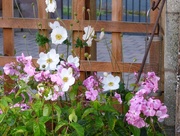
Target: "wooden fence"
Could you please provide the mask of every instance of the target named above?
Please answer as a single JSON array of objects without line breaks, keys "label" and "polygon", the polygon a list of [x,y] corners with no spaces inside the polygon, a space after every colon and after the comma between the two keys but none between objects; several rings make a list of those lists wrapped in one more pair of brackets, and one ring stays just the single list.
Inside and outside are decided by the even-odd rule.
[{"label": "wooden fence", "polygon": [[[156,11],[151,12],[151,20],[147,27],[147,23],[140,23],[122,22],[122,17],[123,11],[122,0],[112,0],[112,21],[101,21],[91,20],[91,25],[94,26],[95,31],[100,31],[104,27],[106,32],[112,32],[112,53],[114,56],[112,62],[103,62],[91,61],[91,67],[89,67],[89,63],[85,60],[84,55],[80,56],[81,60],[81,64],[80,71],[95,71],[118,72],[129,72],[133,73],[135,71],[139,71],[141,63],[136,63],[131,66],[131,63],[122,62],[122,40],[121,33],[127,32],[128,33],[147,33],[145,32],[151,33],[155,21],[156,15]],[[4,66],[7,62],[15,61],[14,52],[14,28],[18,28],[37,29],[37,23],[42,23],[42,31],[46,31],[50,28],[46,22],[55,21],[47,18],[47,14],[45,10],[46,6],[45,4],[45,0],[37,0],[38,12],[38,18],[14,18],[14,11],[13,0],[2,0],[3,4],[2,5],[2,16],[0,19],[0,26],[3,30],[3,48],[4,56],[0,56],[0,66]],[[88,8],[92,8],[91,11],[93,11],[93,3],[95,3],[95,0],[72,0],[72,13],[77,13],[77,19],[81,22],[75,23],[73,19],[71,20],[63,20],[69,30],[72,23],[73,25],[72,29],[74,30],[73,34],[75,38],[78,30],[82,30],[85,26],[89,25],[88,17],[82,13],[82,7]],[[150,57],[153,63],[148,63],[146,66],[146,70],[152,70],[159,73],[159,63],[158,56],[154,57],[154,51],[158,52],[157,51],[157,44],[156,46],[152,46],[151,50]],[[43,48],[40,48],[40,51],[43,51]],[[130,72],[129,69],[130,65],[131,67]],[[156,34],[158,34],[158,30],[157,32]],[[76,51],[78,52],[78,48]],[[85,53],[85,48],[84,51]]]}]

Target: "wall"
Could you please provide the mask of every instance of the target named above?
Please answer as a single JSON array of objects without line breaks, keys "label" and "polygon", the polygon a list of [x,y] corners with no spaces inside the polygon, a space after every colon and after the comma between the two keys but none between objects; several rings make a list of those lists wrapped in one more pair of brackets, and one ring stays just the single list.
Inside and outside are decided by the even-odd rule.
[{"label": "wall", "polygon": [[167,133],[168,136],[171,135],[175,135],[175,128],[174,130],[175,123],[175,119],[176,99],[176,82],[177,84],[176,77],[178,57],[179,36],[179,15],[180,5],[179,0],[167,0],[166,6],[166,10],[165,29],[165,38],[164,57],[164,76],[165,80],[164,85],[165,90],[164,91],[164,102],[167,106],[168,108],[169,118],[165,120],[166,129]]}]

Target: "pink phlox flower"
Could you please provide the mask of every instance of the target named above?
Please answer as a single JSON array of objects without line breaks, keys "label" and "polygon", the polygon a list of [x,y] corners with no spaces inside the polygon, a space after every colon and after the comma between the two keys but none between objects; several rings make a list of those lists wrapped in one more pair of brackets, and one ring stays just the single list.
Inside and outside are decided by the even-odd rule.
[{"label": "pink phlox flower", "polygon": [[142,111],[144,115],[148,117],[151,116],[151,117],[155,116],[156,112],[155,109],[154,109],[152,104],[147,102],[147,104],[143,106],[145,107],[143,109],[145,110]]},{"label": "pink phlox flower", "polygon": [[154,92],[156,92],[158,89],[158,81],[161,79],[157,76],[156,76],[154,72],[148,72],[146,76],[145,80],[142,84],[143,87],[151,90]]},{"label": "pink phlox flower", "polygon": [[19,103],[17,103],[15,104],[9,108],[14,108],[18,107],[21,108],[21,111],[24,111],[30,108],[29,107],[27,104],[21,103],[23,104]]},{"label": "pink phlox flower", "polygon": [[147,101],[143,98],[145,97],[137,97],[137,96],[133,98],[130,100],[130,109],[132,109],[137,111],[141,111],[144,109],[142,109],[146,102]]},{"label": "pink phlox flower", "polygon": [[16,63],[13,62],[5,64],[5,66],[3,68],[5,74],[8,75],[15,75],[17,71],[15,68],[15,64]]},{"label": "pink phlox flower", "polygon": [[41,81],[45,81],[50,77],[50,73],[48,69],[47,71],[42,71],[35,73],[34,77],[37,82]]},{"label": "pink phlox flower", "polygon": [[57,84],[58,85],[62,85],[62,80],[57,72],[56,74],[52,74],[51,73],[50,78],[52,82]]},{"label": "pink phlox flower", "polygon": [[137,111],[133,109],[132,109],[128,111],[125,116],[126,118],[126,120],[128,123],[133,125],[135,121],[135,120],[139,119],[140,113],[142,112],[138,111]]},{"label": "pink phlox flower", "polygon": [[162,105],[161,101],[159,99],[155,99],[149,98],[148,100],[148,104],[154,106],[152,107],[156,110],[160,108],[159,107],[163,106]]},{"label": "pink phlox flower", "polygon": [[25,65],[24,69],[23,69],[28,75],[29,76],[33,76],[35,73],[35,68],[31,65]]},{"label": "pink phlox flower", "polygon": [[169,117],[169,115],[167,113],[167,107],[162,105],[158,110],[157,109],[156,115],[158,118],[159,123],[160,122],[164,121],[164,119]]},{"label": "pink phlox flower", "polygon": [[141,97],[145,95],[149,94],[149,90],[143,88],[138,91],[136,93],[137,96]]},{"label": "pink phlox flower", "polygon": [[32,62],[32,56],[27,56],[26,58],[22,52],[22,55],[21,56],[17,56],[16,59],[17,62],[20,63],[24,64],[25,65],[33,63]]},{"label": "pink phlox flower", "polygon": [[138,128],[142,128],[146,126],[146,124],[144,120],[142,120],[144,119],[140,117],[134,121],[133,125],[137,127]]},{"label": "pink phlox flower", "polygon": [[114,97],[118,100],[121,105],[122,102],[121,95],[115,92],[115,93]]},{"label": "pink phlox flower", "polygon": [[87,90],[91,90],[89,89],[98,87],[98,83],[94,77],[95,76],[92,76],[88,77],[85,81],[84,79],[83,84],[87,89]]},{"label": "pink phlox flower", "polygon": [[135,110],[131,110],[127,112],[125,116],[126,116],[126,120],[128,123],[129,124],[130,124],[137,127],[137,128],[141,128],[146,126],[146,124],[144,120],[142,120],[144,119],[140,117],[140,112]]},{"label": "pink phlox flower", "polygon": [[85,92],[86,99],[88,99],[92,101],[95,101],[96,100],[98,95],[98,91],[93,89],[92,87],[90,90]]}]

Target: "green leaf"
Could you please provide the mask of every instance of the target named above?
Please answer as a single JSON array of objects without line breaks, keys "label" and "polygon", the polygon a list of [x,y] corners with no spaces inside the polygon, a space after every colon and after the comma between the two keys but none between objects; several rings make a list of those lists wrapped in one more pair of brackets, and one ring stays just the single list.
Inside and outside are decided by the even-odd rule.
[{"label": "green leaf", "polygon": [[45,104],[43,108],[43,116],[49,116],[51,114],[52,110],[52,109],[51,105],[47,104]]},{"label": "green leaf", "polygon": [[39,100],[35,102],[32,106],[32,107],[35,112],[37,116],[41,116],[42,109],[43,105],[43,102]]},{"label": "green leaf", "polygon": [[93,108],[89,108],[85,110],[82,116],[82,119],[92,113],[96,115],[97,113],[97,111]]},{"label": "green leaf", "polygon": [[99,129],[100,128],[104,126],[104,124],[101,118],[102,117],[96,117],[95,120],[95,127]]},{"label": "green leaf", "polygon": [[40,136],[40,131],[39,124],[35,121],[34,120],[33,127],[34,136]]},{"label": "green leaf", "polygon": [[46,134],[46,128],[44,123],[40,122],[39,123],[35,121],[34,120],[33,127],[34,136],[45,136]]},{"label": "green leaf", "polygon": [[75,122],[71,122],[70,126],[74,128],[78,135],[79,136],[84,136],[84,128],[79,124]]},{"label": "green leaf", "polygon": [[69,121],[72,122],[72,121],[77,122],[77,115],[75,114],[75,110],[73,110],[71,114],[69,116]]},{"label": "green leaf", "polygon": [[140,136],[140,129],[131,125],[129,125],[129,128],[131,132],[132,132],[134,136]]},{"label": "green leaf", "polygon": [[12,134],[16,134],[14,135],[21,133],[25,133],[27,131],[25,126],[17,126],[12,132]]},{"label": "green leaf", "polygon": [[50,42],[50,40],[45,36],[39,33],[36,33],[36,42],[38,45],[39,46],[45,46],[45,44]]},{"label": "green leaf", "polygon": [[82,47],[87,46],[87,43],[84,41],[83,41],[78,37],[76,41],[75,47],[77,47],[84,48]]},{"label": "green leaf", "polygon": [[62,127],[69,124],[68,123],[67,121],[61,121],[56,125],[55,129],[55,133],[56,132]]},{"label": "green leaf", "polygon": [[51,119],[51,116],[43,116],[39,118],[39,122],[45,123]]},{"label": "green leaf", "polygon": [[2,123],[6,115],[7,114],[0,114],[0,123]]},{"label": "green leaf", "polygon": [[46,128],[45,123],[41,122],[39,122],[39,126],[41,134],[41,136],[45,136],[46,134]]},{"label": "green leaf", "polygon": [[31,119],[32,118],[31,113],[33,111],[29,110],[24,110],[26,111],[21,112],[22,117],[27,120]]},{"label": "green leaf", "polygon": [[97,110],[99,109],[100,106],[101,108],[101,103],[100,105],[99,101],[93,101],[92,104],[93,108]]},{"label": "green leaf", "polygon": [[132,92],[130,92],[126,94],[125,99],[127,101],[131,100],[133,96]]},{"label": "green leaf", "polygon": [[115,124],[116,126],[117,119],[115,118],[110,118],[108,121],[108,125],[110,129],[110,130],[114,130]]},{"label": "green leaf", "polygon": [[76,101],[76,97],[79,86],[80,85],[76,84],[72,86],[72,89],[69,93],[70,100],[74,101],[75,99]]},{"label": "green leaf", "polygon": [[59,123],[61,115],[61,110],[59,106],[57,105],[55,105],[53,106],[56,112],[58,121]]},{"label": "green leaf", "polygon": [[113,106],[109,105],[102,105],[100,108],[99,106],[99,110],[110,112],[117,112],[114,108]]}]

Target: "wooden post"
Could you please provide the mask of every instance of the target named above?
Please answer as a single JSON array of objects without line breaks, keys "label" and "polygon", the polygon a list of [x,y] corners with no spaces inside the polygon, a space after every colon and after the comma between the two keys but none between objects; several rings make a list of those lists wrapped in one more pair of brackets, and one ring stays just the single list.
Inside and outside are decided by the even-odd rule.
[{"label": "wooden post", "polygon": [[[84,8],[89,9],[90,9],[90,17],[87,11],[85,13],[85,20],[96,20],[96,0],[87,0],[85,5],[86,7]],[[85,52],[92,54],[91,55],[91,60],[97,60],[97,54],[96,50],[97,52],[96,43],[94,40],[92,43],[92,46],[90,48],[88,47],[85,48]]]},{"label": "wooden post", "polygon": [[[83,10],[84,7],[85,9],[85,0],[72,0],[72,17],[75,21],[79,23],[80,22],[82,22],[85,18],[85,14]],[[76,55],[79,56],[80,60],[85,60],[84,53],[85,53],[85,49],[83,48],[77,48],[73,47],[73,49]],[[82,31],[74,31],[73,34],[73,41],[76,41],[78,37],[81,39],[82,39],[83,33]],[[80,77],[82,80],[85,79],[85,74],[86,73],[82,72],[80,74],[81,76]]]},{"label": "wooden post", "polygon": [[[122,62],[123,58],[122,47],[122,37],[121,35],[123,34],[119,33],[112,33],[112,58],[111,56],[112,60],[112,63],[115,69],[119,69],[118,68],[117,62]],[[122,21],[123,9],[123,1],[121,0],[112,0],[112,21]],[[120,76],[122,76],[121,73]]]},{"label": "wooden post", "polygon": [[[36,2],[38,2],[38,18],[44,19],[48,19],[48,14],[45,10],[46,8],[46,4],[44,0],[40,0]],[[43,46],[45,47],[39,47],[39,52],[45,52],[47,48],[48,50],[49,46],[47,45]],[[48,33],[47,29],[43,29],[39,31],[40,33],[46,35],[47,37]],[[38,24],[37,23],[37,28],[39,28]],[[48,21],[47,24],[45,25],[48,25]],[[49,26],[44,27],[46,28]]]},{"label": "wooden post", "polygon": [[[112,64],[115,69],[119,69],[119,65],[118,67],[117,62],[121,62],[123,61],[122,44],[122,33],[112,33],[112,51],[111,58]],[[122,21],[123,9],[123,0],[112,0],[112,21]],[[116,109],[120,112],[122,113],[123,108],[122,106],[124,105],[121,105],[117,104],[119,105],[114,105],[115,109]],[[120,76],[122,80],[122,73],[114,73]]]},{"label": "wooden post", "polygon": [[[3,39],[4,51],[4,55],[7,56],[14,56],[14,29],[10,28],[3,28]],[[14,11],[13,6],[14,8],[13,3],[13,1],[11,0],[3,0],[2,3],[2,17],[5,18],[11,18],[15,15],[13,15]]]},{"label": "wooden post", "polygon": [[[14,56],[14,29],[10,28],[3,28],[3,47],[4,55],[7,56]],[[13,14],[14,12],[14,8],[13,4],[14,5],[12,0],[2,0],[2,17],[5,18],[10,18],[14,16]],[[15,83],[7,76],[5,76],[6,83],[5,81],[4,88],[5,92],[10,92],[13,87],[13,83]]]}]

